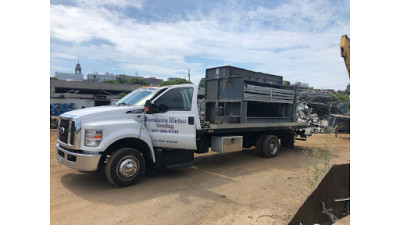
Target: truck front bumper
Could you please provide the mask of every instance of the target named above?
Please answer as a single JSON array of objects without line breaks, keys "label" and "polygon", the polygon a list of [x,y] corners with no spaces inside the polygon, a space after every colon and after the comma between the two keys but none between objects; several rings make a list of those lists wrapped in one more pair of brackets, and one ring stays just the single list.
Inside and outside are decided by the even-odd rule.
[{"label": "truck front bumper", "polygon": [[57,156],[59,163],[71,168],[83,171],[96,171],[98,167],[98,165],[101,155],[99,154],[87,153],[72,151],[61,146],[61,145],[57,144],[56,146]]}]

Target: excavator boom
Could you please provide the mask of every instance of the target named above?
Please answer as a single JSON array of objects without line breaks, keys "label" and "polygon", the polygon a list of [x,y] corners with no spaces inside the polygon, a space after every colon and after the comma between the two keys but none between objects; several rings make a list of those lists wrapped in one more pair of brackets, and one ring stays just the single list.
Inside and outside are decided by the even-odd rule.
[{"label": "excavator boom", "polygon": [[347,35],[343,35],[341,38],[340,43],[341,55],[344,59],[345,64],[347,69],[349,78],[350,78],[350,40]]}]

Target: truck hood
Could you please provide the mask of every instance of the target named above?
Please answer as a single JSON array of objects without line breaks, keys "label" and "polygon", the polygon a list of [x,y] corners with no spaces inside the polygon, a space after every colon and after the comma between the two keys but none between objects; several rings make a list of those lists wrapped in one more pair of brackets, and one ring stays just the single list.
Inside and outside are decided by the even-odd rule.
[{"label": "truck hood", "polygon": [[144,106],[100,106],[96,107],[93,107],[75,110],[64,113],[59,116],[61,117],[65,117],[69,118],[78,119],[83,123],[93,122],[95,121],[102,120],[125,119],[132,118],[133,114],[143,113]]}]

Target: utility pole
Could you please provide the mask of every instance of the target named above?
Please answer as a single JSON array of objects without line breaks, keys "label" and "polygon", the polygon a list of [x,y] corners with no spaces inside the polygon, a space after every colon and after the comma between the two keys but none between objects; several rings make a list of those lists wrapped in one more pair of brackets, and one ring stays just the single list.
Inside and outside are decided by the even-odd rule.
[{"label": "utility pole", "polygon": [[188,70],[188,75],[189,81],[190,83],[190,67]]}]

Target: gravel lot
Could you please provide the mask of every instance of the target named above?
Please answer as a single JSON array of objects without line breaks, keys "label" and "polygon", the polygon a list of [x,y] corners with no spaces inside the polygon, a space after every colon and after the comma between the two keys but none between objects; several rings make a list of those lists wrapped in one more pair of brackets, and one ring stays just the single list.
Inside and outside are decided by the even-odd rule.
[{"label": "gravel lot", "polygon": [[296,141],[294,149],[287,149],[283,148],[276,158],[269,159],[256,156],[251,149],[240,152],[221,155],[213,153],[195,155],[194,166],[170,170],[161,168],[155,176],[145,175],[141,181],[136,185],[124,188],[116,188],[112,186],[102,177],[96,173],[81,173],[58,164],[55,148],[56,140],[56,131],[50,131],[50,208],[51,224],[287,224],[300,205],[309,194],[312,188],[307,184],[307,161],[303,151],[304,147],[323,149],[325,143],[329,143],[332,157],[331,163],[350,163],[350,134],[339,134],[337,138],[330,134],[317,134],[309,137],[307,141]]}]

